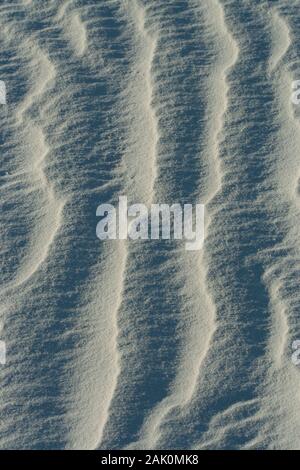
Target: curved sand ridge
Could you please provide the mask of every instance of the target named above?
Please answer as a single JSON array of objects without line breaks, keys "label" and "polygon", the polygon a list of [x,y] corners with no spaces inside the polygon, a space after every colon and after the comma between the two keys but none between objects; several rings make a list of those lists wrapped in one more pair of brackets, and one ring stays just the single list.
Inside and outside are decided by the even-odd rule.
[{"label": "curved sand ridge", "polygon": [[75,54],[79,57],[82,57],[85,53],[87,49],[88,45],[87,32],[84,25],[82,21],[79,13],[68,13],[64,22],[64,28],[66,36],[70,42]]},{"label": "curved sand ridge", "polygon": [[[28,178],[32,181],[36,181],[40,191],[46,195],[46,204],[43,209],[44,214],[39,214],[38,219],[38,226],[32,229],[31,239],[29,243],[28,252],[14,280],[6,286],[6,289],[16,288],[30,279],[38,270],[48,255],[51,246],[60,227],[60,222],[64,203],[57,198],[52,185],[48,179],[44,170],[45,164],[49,151],[43,129],[40,125],[35,124],[35,120],[30,118],[30,111],[32,107],[38,105],[44,94],[51,85],[55,79],[55,68],[46,55],[39,50],[35,45],[29,42],[27,46],[23,44],[24,50],[28,49],[32,51],[33,57],[31,66],[33,71],[36,69],[31,78],[33,85],[31,85],[28,93],[16,112],[17,121],[16,126],[21,129],[26,141],[24,146],[25,150],[24,160],[20,169],[15,176],[18,180],[23,177]],[[41,223],[41,218],[45,219]]]},{"label": "curved sand ridge", "polygon": [[270,72],[274,71],[284,57],[292,43],[289,29],[286,23],[277,11],[271,10],[270,14],[272,17],[272,31],[273,51],[269,62]]},{"label": "curved sand ridge", "polygon": [[281,66],[274,71],[273,79],[274,91],[278,102],[279,112],[277,120],[279,129],[276,140],[276,164],[274,168],[274,179],[276,191],[274,204],[281,205],[281,218],[285,228],[285,233],[281,243],[275,249],[272,253],[274,260],[272,264],[269,253],[266,272],[264,278],[270,293],[270,303],[273,313],[273,322],[270,340],[269,351],[271,364],[265,389],[268,400],[269,413],[277,417],[277,434],[276,448],[287,449],[298,449],[297,430],[299,426],[299,403],[298,392],[300,379],[297,369],[291,362],[292,348],[293,341],[299,337],[299,300],[297,276],[299,269],[298,259],[299,255],[299,196],[298,192],[299,170],[299,154],[300,136],[299,119],[296,106],[291,103],[292,87],[292,81],[297,79],[297,51],[295,47],[297,30],[293,24],[293,17],[288,15],[283,8],[281,12],[274,12],[273,21],[273,28],[280,37],[286,37],[282,42]]},{"label": "curved sand ridge", "polygon": [[153,188],[156,175],[156,149],[158,138],[157,120],[153,106],[153,75],[152,70],[157,42],[156,34],[151,34],[146,25],[146,8],[139,2],[135,0],[122,3],[122,8],[126,14],[135,39],[135,46],[131,76],[124,94],[124,103],[128,108],[129,121],[125,152],[122,160],[125,183],[129,199],[133,202],[150,204],[153,198]]},{"label": "curved sand ridge", "polygon": [[[130,50],[129,59],[132,64],[129,69],[128,84],[122,95],[123,106],[126,111],[124,125],[126,132],[126,145],[123,152],[120,170],[123,178],[122,193],[127,195],[129,202],[139,202],[151,204],[153,196],[153,188],[156,175],[156,146],[158,138],[157,133],[157,127],[155,111],[152,106],[152,66],[156,45],[156,41],[148,31],[146,24],[146,11],[140,2],[122,2],[120,13],[129,24],[129,32],[132,28],[134,41]],[[123,276],[122,289],[120,293],[118,307],[114,315],[118,324],[118,336],[122,336],[120,317],[123,306],[124,293],[128,282],[128,263],[134,255],[127,241],[120,242],[123,252],[121,272]],[[123,371],[121,358],[118,383]],[[101,447],[102,435],[97,446]],[[108,427],[110,416],[107,415]],[[111,407],[115,406],[112,400]],[[113,391],[114,395],[118,387]]]}]

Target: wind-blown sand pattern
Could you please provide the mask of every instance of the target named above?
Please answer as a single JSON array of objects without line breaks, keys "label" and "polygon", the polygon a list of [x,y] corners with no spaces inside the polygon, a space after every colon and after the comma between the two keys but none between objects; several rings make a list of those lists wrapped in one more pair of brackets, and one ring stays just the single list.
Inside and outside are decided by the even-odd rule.
[{"label": "wind-blown sand pattern", "polygon": [[[291,102],[292,82],[300,79],[300,0],[105,0],[101,1],[77,0],[20,0],[0,5],[0,79],[6,83],[7,105],[0,105],[1,135],[1,237],[0,340],[6,340],[7,365],[0,365],[0,449],[300,449],[300,371],[291,361],[293,341],[300,339],[299,293],[300,217],[300,109]],[[119,196],[126,195],[129,203],[206,204],[204,249],[194,252],[185,251],[185,241],[101,241],[96,238],[96,209],[100,203],[117,204]]]}]

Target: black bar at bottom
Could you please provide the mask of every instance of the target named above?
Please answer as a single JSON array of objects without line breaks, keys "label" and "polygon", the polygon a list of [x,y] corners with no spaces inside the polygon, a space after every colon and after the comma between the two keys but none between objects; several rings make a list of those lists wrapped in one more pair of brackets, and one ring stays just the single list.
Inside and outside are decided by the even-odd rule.
[{"label": "black bar at bottom", "polygon": [[61,464],[74,461],[77,465],[81,465],[89,464],[89,468],[99,468],[116,467],[118,464],[125,468],[138,468],[145,465],[149,467],[158,465],[162,467],[166,467],[174,465],[206,468],[213,467],[221,468],[222,465],[247,462],[248,465],[257,461],[271,463],[276,460],[276,464],[281,462],[286,465],[290,452],[284,451],[271,452],[262,450],[263,451],[189,451],[173,450],[157,451],[153,450],[137,451],[80,451],[76,450],[62,451],[53,450],[13,451],[0,451],[0,467],[5,462],[17,462],[23,464],[28,461],[34,463]]}]

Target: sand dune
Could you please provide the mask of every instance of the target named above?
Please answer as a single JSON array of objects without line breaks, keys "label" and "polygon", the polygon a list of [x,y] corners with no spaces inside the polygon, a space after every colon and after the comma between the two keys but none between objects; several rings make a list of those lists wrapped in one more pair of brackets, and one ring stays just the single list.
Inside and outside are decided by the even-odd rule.
[{"label": "sand dune", "polygon": [[[299,152],[300,144],[299,109],[291,102],[292,82],[300,79],[298,38],[299,0],[179,0],[42,1],[24,0],[0,6],[0,38],[2,42],[0,76],[7,88],[7,105],[0,105],[1,138],[1,294],[0,309],[1,339],[7,342],[7,364],[0,367],[0,448],[8,449],[299,449],[299,371],[291,360],[293,341],[299,339]],[[186,252],[184,240],[121,240],[100,242],[96,236],[97,208],[102,202],[117,205],[120,195],[126,195],[129,203],[205,204],[205,242],[202,251]]]}]

